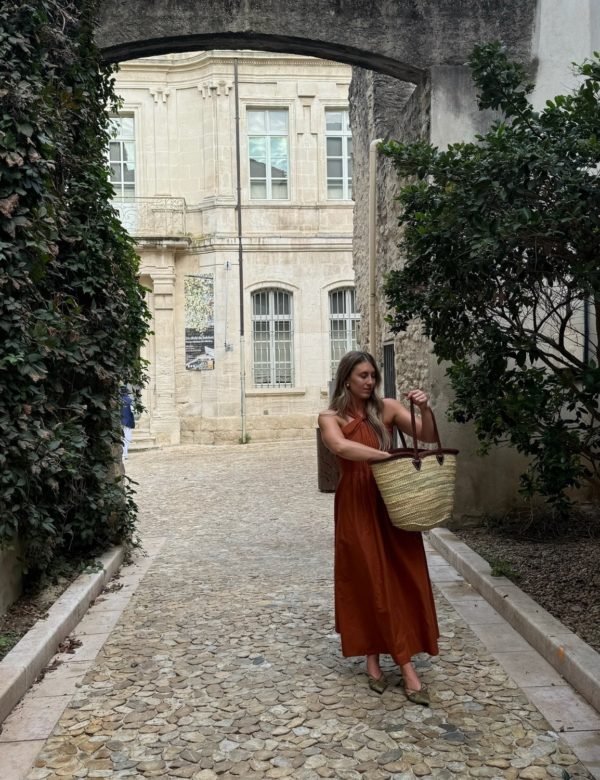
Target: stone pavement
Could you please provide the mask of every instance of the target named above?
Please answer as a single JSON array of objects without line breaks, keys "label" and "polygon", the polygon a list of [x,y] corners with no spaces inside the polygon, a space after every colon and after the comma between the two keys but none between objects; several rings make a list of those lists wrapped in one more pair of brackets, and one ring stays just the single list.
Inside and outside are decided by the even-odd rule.
[{"label": "stone pavement", "polygon": [[[187,447],[133,454],[127,470],[138,483],[142,533],[153,553],[132,598],[122,597],[120,619],[88,615],[87,631],[93,636],[93,620],[104,622],[95,632],[108,640],[85,654],[86,626],[75,631],[85,642],[69,657],[67,667],[85,664],[85,675],[72,691],[46,689],[46,697],[62,695],[68,706],[41,750],[27,778],[191,778],[198,780],[275,778],[361,780],[428,778],[589,778],[593,777],[464,621],[478,607],[503,644],[505,655],[521,656],[522,648],[487,613],[471,592],[461,615],[442,594],[469,588],[439,555],[430,555],[442,636],[440,657],[417,659],[420,672],[432,690],[433,706],[428,710],[408,703],[399,687],[390,687],[381,698],[368,689],[361,659],[343,659],[333,627],[332,582],[333,496],[317,492],[315,446],[305,442],[294,445],[251,445],[232,447]],[[5,724],[0,749],[37,738],[27,731],[27,707],[34,690]],[[382,665],[395,684],[400,678],[387,657]],[[44,685],[61,671],[48,673]]]}]

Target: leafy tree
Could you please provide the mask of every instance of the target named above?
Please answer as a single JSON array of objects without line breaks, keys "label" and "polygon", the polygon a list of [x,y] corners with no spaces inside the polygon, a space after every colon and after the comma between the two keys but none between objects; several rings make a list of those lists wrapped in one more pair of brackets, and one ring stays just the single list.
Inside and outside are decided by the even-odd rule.
[{"label": "leafy tree", "polygon": [[115,446],[121,438],[119,387],[124,382],[139,387],[143,381],[143,366],[138,353],[148,331],[148,313],[137,278],[138,262],[132,241],[125,233],[112,206],[106,159],[110,110],[117,108],[110,68],[103,67],[92,39],[98,0],[7,0],[0,6],[0,546],[8,543],[18,534],[30,573],[44,573],[58,557],[69,555],[75,561],[118,541],[130,540],[134,534],[135,508],[130,487],[115,467]]},{"label": "leafy tree", "polygon": [[597,335],[600,329],[600,100],[600,55],[578,66],[579,86],[570,94],[556,97],[537,113],[527,98],[532,89],[521,66],[509,60],[499,43],[478,46],[469,59],[481,109],[494,109],[500,118],[473,143],[457,143],[442,151],[422,141],[408,145],[389,140],[380,149],[392,159],[400,177],[411,177],[400,190],[402,245],[406,260],[404,267],[389,274],[385,289],[390,308],[389,322],[396,331],[405,329],[411,318],[419,318],[439,360],[449,362],[448,374],[456,396],[449,415],[458,422],[473,421],[484,452],[493,443],[508,442],[530,458],[530,468],[520,477],[525,495],[541,494],[562,514],[569,509],[568,489],[590,481],[597,487],[600,474],[600,373]]}]

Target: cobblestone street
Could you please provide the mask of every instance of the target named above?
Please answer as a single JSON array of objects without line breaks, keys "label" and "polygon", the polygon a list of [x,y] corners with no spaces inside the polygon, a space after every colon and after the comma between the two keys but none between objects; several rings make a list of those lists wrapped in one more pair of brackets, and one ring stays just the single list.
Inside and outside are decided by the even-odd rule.
[{"label": "cobblestone street", "polygon": [[416,662],[432,693],[432,709],[411,705],[396,684],[400,678],[388,657],[381,664],[394,683],[380,698],[368,688],[362,659],[343,659],[333,627],[333,495],[318,493],[314,442],[274,444],[231,447],[188,447],[132,453],[126,471],[137,481],[142,537],[166,539],[31,770],[28,778],[193,778],[197,780],[273,778],[363,780],[426,778],[587,778],[591,776],[436,588],[442,637],[440,657]]}]

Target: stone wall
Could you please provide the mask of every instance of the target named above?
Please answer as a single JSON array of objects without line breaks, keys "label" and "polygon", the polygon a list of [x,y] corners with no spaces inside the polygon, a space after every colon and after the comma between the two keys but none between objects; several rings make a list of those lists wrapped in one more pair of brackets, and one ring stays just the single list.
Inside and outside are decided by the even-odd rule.
[{"label": "stone wall", "polygon": [[[518,502],[518,476],[524,465],[524,460],[508,449],[497,449],[484,459],[477,455],[478,444],[471,427],[451,424],[446,420],[446,411],[451,401],[450,390],[443,366],[439,366],[428,341],[422,334],[417,323],[411,324],[406,332],[393,335],[385,321],[387,309],[382,290],[385,275],[389,270],[401,267],[403,260],[399,247],[398,207],[395,198],[401,183],[388,158],[379,157],[377,163],[377,229],[376,268],[377,314],[375,341],[375,357],[382,366],[384,344],[394,344],[397,398],[412,387],[421,387],[430,394],[443,442],[461,450],[455,518],[457,522],[464,523],[488,513],[502,513]],[[361,346],[369,348],[368,323],[369,279],[368,256],[368,210],[369,144],[374,138],[388,138],[407,142],[430,138],[442,130],[455,141],[461,132],[471,136],[489,121],[489,116],[477,113],[472,86],[464,83],[464,68],[450,69],[446,68],[433,71],[431,79],[418,87],[360,69],[354,69],[350,92],[351,117],[354,145],[355,210],[354,215],[354,258],[358,305],[362,314],[360,337]],[[453,89],[460,87],[453,104]],[[443,106],[444,121],[440,118],[439,106]]]},{"label": "stone wall", "polygon": [[[429,120],[430,88],[428,83],[418,86],[360,69],[354,68],[350,92],[351,121],[353,132],[355,199],[353,246],[358,305],[361,312],[360,344],[367,349],[369,345],[369,320],[368,207],[369,147],[371,140],[379,138],[410,141],[429,137]],[[394,336],[385,322],[386,309],[382,291],[385,275],[390,269],[401,267],[402,259],[399,248],[398,207],[395,199],[400,182],[388,158],[377,156],[377,205],[376,284],[378,299],[375,346],[375,357],[382,362],[383,344],[395,343],[397,391],[402,392],[411,387],[428,385],[427,358],[428,344],[415,326],[405,333]]]}]

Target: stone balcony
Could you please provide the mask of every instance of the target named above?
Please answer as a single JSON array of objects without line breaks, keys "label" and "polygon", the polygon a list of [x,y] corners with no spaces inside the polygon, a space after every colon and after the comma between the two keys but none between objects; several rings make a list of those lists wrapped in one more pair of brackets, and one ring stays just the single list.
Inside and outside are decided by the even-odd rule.
[{"label": "stone balcony", "polygon": [[183,237],[186,233],[186,202],[184,198],[176,197],[136,197],[132,198],[113,198],[113,204],[125,229],[135,238],[162,238]]}]

